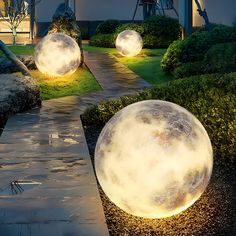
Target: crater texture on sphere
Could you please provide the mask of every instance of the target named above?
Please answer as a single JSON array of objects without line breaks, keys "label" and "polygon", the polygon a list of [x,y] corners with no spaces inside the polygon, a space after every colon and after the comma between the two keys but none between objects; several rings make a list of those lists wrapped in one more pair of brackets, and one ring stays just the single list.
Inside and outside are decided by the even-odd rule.
[{"label": "crater texture on sphere", "polygon": [[141,51],[143,46],[143,41],[141,36],[140,35],[140,34],[133,30],[125,30],[118,35],[116,41],[116,47],[119,52],[121,55],[129,57],[138,55]]},{"label": "crater texture on sphere", "polygon": [[169,102],[157,100],[147,100],[130,105],[126,107],[113,116],[103,129],[100,135],[96,146],[95,155],[95,168],[97,176],[102,188],[111,201],[125,211],[131,214],[147,218],[162,218],[174,215],[186,209],[194,203],[201,195],[204,191],[209,181],[212,172],[213,162],[213,155],[211,143],[207,133],[201,123],[189,112],[185,109],[175,104]]},{"label": "crater texture on sphere", "polygon": [[80,64],[81,56],[80,48],[79,47],[75,40],[68,36],[64,34],[60,33],[54,33],[46,36],[39,42],[35,48],[35,62],[39,71],[50,76],[62,76],[74,73]]}]

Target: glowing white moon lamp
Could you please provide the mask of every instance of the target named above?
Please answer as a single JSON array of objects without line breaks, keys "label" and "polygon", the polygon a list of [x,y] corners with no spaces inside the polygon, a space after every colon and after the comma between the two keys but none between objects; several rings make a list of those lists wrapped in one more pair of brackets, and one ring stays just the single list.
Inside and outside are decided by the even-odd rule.
[{"label": "glowing white moon lamp", "polygon": [[118,34],[116,41],[116,47],[120,54],[127,57],[130,57],[138,55],[141,51],[143,46],[143,41],[141,36],[140,35],[140,34],[133,30],[126,30]]},{"label": "glowing white moon lamp", "polygon": [[80,63],[81,57],[81,52],[79,47],[75,40],[68,36],[64,34],[60,33],[54,33],[46,36],[39,42],[35,48],[35,61],[36,65],[40,72],[53,77],[68,75],[74,73],[78,67]]},{"label": "glowing white moon lamp", "polygon": [[95,155],[95,168],[97,176],[102,188],[111,201],[126,212],[138,216],[148,218],[162,218],[171,216],[177,214],[191,206],[201,195],[204,191],[209,181],[212,172],[213,164],[213,153],[210,140],[206,131],[200,122],[189,112],[185,109],[175,104],[169,102],[157,100],[147,100],[130,105],[118,112],[105,126],[100,135],[96,146]]}]

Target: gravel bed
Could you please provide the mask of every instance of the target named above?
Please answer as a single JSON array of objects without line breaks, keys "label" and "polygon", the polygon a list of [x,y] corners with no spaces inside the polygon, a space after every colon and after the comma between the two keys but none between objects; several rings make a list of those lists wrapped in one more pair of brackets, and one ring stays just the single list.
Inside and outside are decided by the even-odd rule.
[{"label": "gravel bed", "polygon": [[[234,163],[215,157],[212,178],[206,190],[201,197],[195,204],[185,211],[175,216],[163,219],[157,219],[153,220],[136,217],[126,213],[114,205],[105,195],[100,186],[99,187],[100,194],[103,204],[106,219],[110,234],[111,235],[138,236],[165,235],[172,236],[184,235],[205,236],[209,235],[226,236],[231,236],[236,235],[236,221],[235,223],[236,203],[235,191],[236,183],[236,169]],[[84,125],[85,134],[92,161],[93,163],[94,152],[97,139],[102,129],[101,125],[85,127]]]}]

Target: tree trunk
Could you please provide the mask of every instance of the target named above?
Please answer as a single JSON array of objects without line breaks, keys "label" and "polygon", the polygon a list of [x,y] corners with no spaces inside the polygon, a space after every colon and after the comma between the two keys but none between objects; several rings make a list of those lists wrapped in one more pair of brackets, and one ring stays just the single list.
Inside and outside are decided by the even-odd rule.
[{"label": "tree trunk", "polygon": [[30,76],[31,78],[31,74],[28,69],[16,56],[16,55],[11,52],[1,40],[0,41],[0,49],[5,55],[8,59],[9,59],[15,64],[19,67],[20,72],[22,72],[22,74],[26,76]]},{"label": "tree trunk", "polygon": [[12,27],[12,31],[13,41],[13,45],[16,45],[17,29],[16,27]]},{"label": "tree trunk", "polygon": [[195,0],[195,2],[197,6],[197,10],[200,16],[204,18],[202,19],[204,19],[207,30],[210,31],[211,29],[211,25],[207,14],[206,9],[202,10],[201,6],[198,0]]}]

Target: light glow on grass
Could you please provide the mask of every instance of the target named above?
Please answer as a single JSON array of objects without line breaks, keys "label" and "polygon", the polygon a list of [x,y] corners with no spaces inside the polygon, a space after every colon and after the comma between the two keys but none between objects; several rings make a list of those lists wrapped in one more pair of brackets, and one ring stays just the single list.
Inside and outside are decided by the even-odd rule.
[{"label": "light glow on grass", "polygon": [[32,74],[40,88],[41,96],[43,100],[45,100],[67,96],[76,95],[80,95],[91,92],[101,90],[100,86],[93,76],[85,66],[81,66],[74,74],[60,77],[53,77],[53,78],[43,74],[37,70],[35,70],[31,71]]}]

